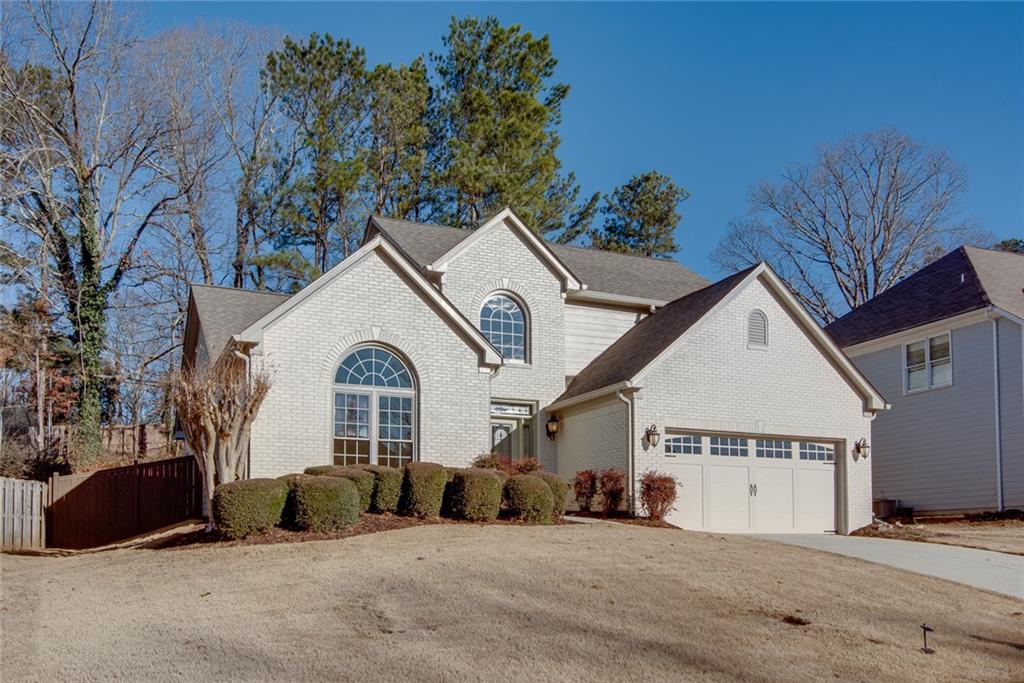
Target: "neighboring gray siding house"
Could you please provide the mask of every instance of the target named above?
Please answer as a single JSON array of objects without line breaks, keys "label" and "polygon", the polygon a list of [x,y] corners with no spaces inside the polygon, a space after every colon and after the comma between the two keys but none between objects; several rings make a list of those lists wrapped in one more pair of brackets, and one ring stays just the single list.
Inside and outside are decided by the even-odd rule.
[{"label": "neighboring gray siding house", "polygon": [[872,429],[874,498],[900,500],[903,506],[930,513],[955,513],[1024,508],[1024,259],[1022,255],[961,246],[828,326],[826,330],[893,406],[874,421]]},{"label": "neighboring gray siding house", "polygon": [[227,353],[243,353],[271,374],[272,386],[250,433],[249,475],[278,476],[314,465],[376,462],[395,466],[416,459],[463,467],[490,451],[507,460],[531,456],[567,478],[584,468],[622,468],[632,495],[643,472],[652,469],[674,473],[680,482],[680,502],[670,519],[684,527],[719,531],[846,532],[871,522],[871,466],[854,452],[854,443],[869,436],[871,418],[887,404],[807,314],[768,267],[762,264],[712,285],[677,263],[545,243],[507,209],[473,231],[371,217],[360,249],[292,297],[197,286],[191,290],[184,362],[201,364]]}]

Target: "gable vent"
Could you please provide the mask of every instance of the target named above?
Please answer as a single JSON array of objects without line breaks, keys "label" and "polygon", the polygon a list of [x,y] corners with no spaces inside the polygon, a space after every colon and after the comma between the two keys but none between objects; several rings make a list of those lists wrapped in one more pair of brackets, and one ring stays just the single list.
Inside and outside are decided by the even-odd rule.
[{"label": "gable vent", "polygon": [[749,313],[747,324],[747,342],[748,348],[767,348],[768,344],[768,323],[767,316],[760,309],[755,309]]}]

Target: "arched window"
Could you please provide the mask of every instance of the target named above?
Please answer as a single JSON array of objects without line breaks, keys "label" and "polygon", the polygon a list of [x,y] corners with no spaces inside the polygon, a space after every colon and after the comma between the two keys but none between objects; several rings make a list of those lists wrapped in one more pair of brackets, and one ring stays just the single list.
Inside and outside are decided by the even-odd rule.
[{"label": "arched window", "polygon": [[768,321],[764,312],[758,309],[754,309],[748,316],[747,329],[747,342],[748,348],[756,348],[763,349],[768,347]]},{"label": "arched window", "polygon": [[527,325],[523,306],[518,302],[506,294],[495,294],[484,303],[480,315],[480,329],[483,334],[506,360],[526,361]]},{"label": "arched window", "polygon": [[355,350],[345,357],[335,375],[333,430],[333,460],[336,465],[375,464],[398,467],[412,460],[415,455],[415,389],[412,374],[406,364],[393,352],[379,346],[367,346]]}]

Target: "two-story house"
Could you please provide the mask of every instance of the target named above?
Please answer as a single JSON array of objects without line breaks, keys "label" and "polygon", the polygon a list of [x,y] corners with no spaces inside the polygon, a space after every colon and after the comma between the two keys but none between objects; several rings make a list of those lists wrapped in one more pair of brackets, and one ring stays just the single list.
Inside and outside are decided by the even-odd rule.
[{"label": "two-story house", "polygon": [[1011,253],[962,246],[930,264],[828,326],[826,330],[893,406],[872,423],[874,497],[896,501],[902,506],[926,513],[959,513],[1024,508],[1024,256]]},{"label": "two-story house", "polygon": [[292,297],[195,285],[191,291],[184,362],[202,364],[229,352],[243,354],[271,374],[271,388],[251,431],[249,476],[277,476],[321,464],[378,463],[397,466],[415,459],[465,467],[477,456],[492,451],[509,460],[534,455],[548,469],[570,479],[579,469],[617,467],[627,473],[631,501],[642,472],[654,469],[676,475],[681,495],[672,520],[687,528],[729,531],[848,531],[871,522],[871,478],[866,456],[871,418],[887,404],[765,265],[760,265],[712,284],[674,262],[546,243],[509,211],[505,210],[473,231],[374,217],[369,220],[360,249]]}]

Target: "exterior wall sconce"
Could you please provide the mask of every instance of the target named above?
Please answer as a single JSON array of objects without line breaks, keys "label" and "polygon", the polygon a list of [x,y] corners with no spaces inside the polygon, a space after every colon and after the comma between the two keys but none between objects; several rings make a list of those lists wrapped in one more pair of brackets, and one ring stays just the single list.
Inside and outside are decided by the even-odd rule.
[{"label": "exterior wall sconce", "polygon": [[870,451],[870,447],[864,437],[855,442],[853,450],[854,454],[862,458],[867,458]]},{"label": "exterior wall sconce", "polygon": [[546,433],[549,439],[553,441],[555,440],[559,427],[560,423],[556,415],[550,416],[545,425]]},{"label": "exterior wall sconce", "polygon": [[644,437],[647,442],[652,448],[656,448],[660,441],[660,434],[655,424],[652,424],[650,427],[646,428]]}]

